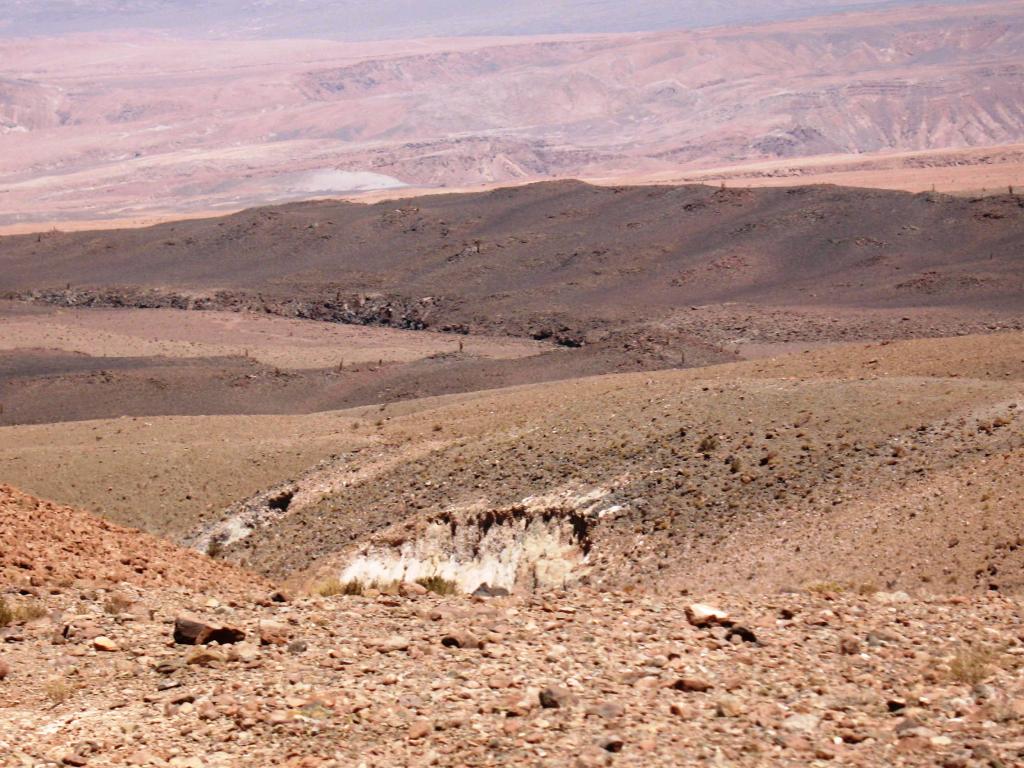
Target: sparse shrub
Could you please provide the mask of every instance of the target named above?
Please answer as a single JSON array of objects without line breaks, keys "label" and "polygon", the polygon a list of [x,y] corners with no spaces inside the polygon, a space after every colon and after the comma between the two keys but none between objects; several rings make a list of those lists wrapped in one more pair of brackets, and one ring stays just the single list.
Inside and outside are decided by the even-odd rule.
[{"label": "sparse shrub", "polygon": [[330,597],[342,594],[357,594],[345,591],[348,585],[344,585],[336,578],[329,578],[315,584],[311,591],[315,594],[322,597]]},{"label": "sparse shrub", "polygon": [[58,678],[54,678],[47,681],[43,690],[48,699],[55,705],[62,703],[68,699],[73,692],[73,688],[63,679]]},{"label": "sparse shrub", "polygon": [[374,581],[368,584],[359,579],[353,579],[343,583],[338,578],[329,578],[315,584],[311,589],[311,593],[323,597],[331,597],[340,595],[347,596],[362,596],[371,590],[386,594],[398,594],[399,581],[384,582]]},{"label": "sparse shrub", "polygon": [[128,609],[132,604],[132,600],[125,595],[118,593],[113,593],[108,597],[103,606],[105,613],[112,615],[119,615]]},{"label": "sparse shrub", "polygon": [[698,451],[702,453],[709,453],[717,449],[719,445],[719,439],[717,435],[708,435],[703,438],[698,446]]},{"label": "sparse shrub", "polygon": [[31,603],[12,607],[0,596],[0,628],[11,624],[22,623],[34,620],[46,616],[48,612],[43,606],[37,603]]},{"label": "sparse shrub", "polygon": [[808,593],[817,594],[840,594],[847,590],[844,585],[834,581],[822,581],[808,584],[805,589]]},{"label": "sparse shrub", "polygon": [[456,582],[437,575],[416,579],[416,583],[424,587],[435,594],[442,595],[453,595],[460,594],[461,590]]},{"label": "sparse shrub", "polygon": [[363,595],[365,591],[365,587],[362,581],[358,579],[353,579],[342,585],[340,594],[351,596],[356,596]]},{"label": "sparse shrub", "polygon": [[974,685],[983,681],[992,673],[992,669],[997,657],[992,649],[982,646],[970,646],[964,645],[959,648],[950,663],[950,677],[955,682]]},{"label": "sparse shrub", "polygon": [[211,538],[207,546],[206,552],[207,556],[213,559],[216,559],[223,553],[224,547],[223,543],[217,538]]},{"label": "sparse shrub", "polygon": [[47,616],[48,612],[45,607],[37,603],[30,603],[18,607],[14,610],[15,620],[18,622],[27,622]]}]

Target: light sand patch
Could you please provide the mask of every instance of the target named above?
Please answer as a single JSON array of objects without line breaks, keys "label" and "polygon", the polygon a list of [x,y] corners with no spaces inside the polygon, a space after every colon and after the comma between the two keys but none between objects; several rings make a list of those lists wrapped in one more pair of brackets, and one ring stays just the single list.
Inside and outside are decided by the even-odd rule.
[{"label": "light sand patch", "polygon": [[269,365],[285,369],[306,369],[375,362],[408,362],[438,354],[462,350],[467,354],[496,359],[522,358],[545,350],[547,346],[534,341],[480,336],[458,336],[427,331],[407,331],[387,328],[341,325],[232,312],[190,312],[160,309],[62,309],[43,314],[0,316],[0,350],[33,349],[55,349],[102,357],[143,357],[160,356],[184,358],[247,356]]}]

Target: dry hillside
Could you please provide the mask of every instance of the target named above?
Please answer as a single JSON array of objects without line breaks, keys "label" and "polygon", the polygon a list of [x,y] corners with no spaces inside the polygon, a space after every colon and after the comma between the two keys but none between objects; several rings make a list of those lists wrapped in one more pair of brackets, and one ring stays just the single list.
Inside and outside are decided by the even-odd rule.
[{"label": "dry hillside", "polygon": [[[30,555],[35,585],[7,583],[0,591],[0,745],[5,766],[132,766],[232,768],[253,764],[306,768],[351,766],[672,766],[676,765],[801,766],[812,764],[987,767],[1010,764],[1023,755],[1020,603],[1001,595],[916,599],[899,592],[839,596],[829,589],[751,598],[700,592],[705,604],[664,586],[655,594],[578,589],[535,596],[475,597],[437,595],[416,584],[402,584],[394,594],[299,596],[270,592],[255,578],[66,508],[39,501],[6,487],[0,489],[0,521],[20,542],[14,556],[0,549],[3,569]],[[205,644],[192,632],[189,627],[217,633]]]}]

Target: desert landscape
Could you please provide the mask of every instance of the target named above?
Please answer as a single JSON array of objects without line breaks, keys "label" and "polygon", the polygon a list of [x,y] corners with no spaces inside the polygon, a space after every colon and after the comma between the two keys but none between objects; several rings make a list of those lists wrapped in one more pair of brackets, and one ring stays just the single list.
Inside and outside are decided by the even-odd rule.
[{"label": "desert landscape", "polygon": [[489,192],[366,203],[318,201],[146,228],[14,236],[0,239],[3,303],[0,307],[0,477],[15,487],[3,490],[4,569],[3,742],[11,765],[537,765],[819,764],[1005,765],[1024,754],[1021,620],[1024,333],[1021,281],[1024,206],[1014,194],[977,198],[818,186],[743,190],[702,186],[600,187],[563,181]]},{"label": "desert landscape", "polygon": [[[0,226],[7,232],[93,227],[96,222],[145,223],[299,199],[356,194],[389,195],[572,178],[612,183],[724,181],[733,185],[828,182],[922,191],[983,193],[1022,185],[1024,13],[1016,1],[922,6],[904,3],[862,3],[837,15],[809,14],[808,3],[767,3],[770,19],[747,4],[660,4],[644,7],[664,24],[643,29],[642,16],[625,20],[619,3],[583,3],[579,14],[566,7],[561,25],[546,23],[517,5],[529,34],[502,22],[506,9],[493,9],[487,36],[444,22],[460,36],[423,35],[415,24],[369,40],[308,39],[309,31],[283,32],[291,25],[331,29],[308,3],[284,26],[264,18],[239,34],[192,37],[170,21],[148,18],[145,4],[125,4],[108,32],[92,29],[87,2],[79,10],[80,27],[58,36],[0,36]],[[74,28],[74,14],[28,16],[36,2],[9,10],[8,29],[63,18]],[[670,30],[673,15],[704,7],[710,21],[695,18]],[[732,13],[753,23],[712,26]],[[334,29],[363,30],[360,20]]]},{"label": "desert landscape", "polygon": [[1024,202],[1016,181],[1024,162],[1024,17],[1018,3],[785,1],[503,4],[432,0],[420,4],[217,0],[193,9],[176,0],[15,0],[0,10],[0,714],[0,767],[153,766],[162,768],[476,766],[922,766],[1001,768],[1024,764]]}]

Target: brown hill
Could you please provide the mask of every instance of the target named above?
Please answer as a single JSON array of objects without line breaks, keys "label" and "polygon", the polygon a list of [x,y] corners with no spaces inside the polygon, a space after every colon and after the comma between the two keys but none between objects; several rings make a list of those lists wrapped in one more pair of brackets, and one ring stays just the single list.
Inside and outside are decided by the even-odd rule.
[{"label": "brown hill", "polygon": [[183,550],[167,541],[139,531],[121,527],[89,513],[37,499],[6,485],[0,485],[0,529],[4,543],[0,550],[0,580],[8,587],[20,586],[33,592],[37,587],[60,589],[84,584],[110,587],[124,582],[144,588],[195,587],[199,579],[211,593],[226,595],[264,587],[266,582],[230,566],[216,562],[196,552]]},{"label": "brown hill", "polygon": [[[1024,284],[1024,202],[1016,195],[970,199],[844,188],[727,189],[698,186],[602,188],[571,181],[487,192],[376,203],[310,202],[134,230],[46,234],[0,238],[0,293],[36,302],[0,304],[0,423],[27,423],[133,415],[309,412],[605,373],[700,365],[829,342],[951,335],[1022,327]],[[332,330],[273,316],[438,331],[424,336]],[[231,311],[194,313],[177,321],[173,308]],[[95,316],[81,308],[107,307]]]},{"label": "brown hill", "polygon": [[442,329],[464,326],[540,336],[579,335],[612,323],[688,316],[693,305],[730,303],[865,308],[969,307],[1021,311],[1024,202],[1017,194],[974,199],[847,188],[718,189],[700,186],[602,188],[574,182],[555,182],[474,194],[434,196],[366,205],[326,201],[255,210],[220,219],[185,221],[143,229],[4,237],[0,241],[0,291],[34,295],[61,305],[247,307],[313,318]]}]

